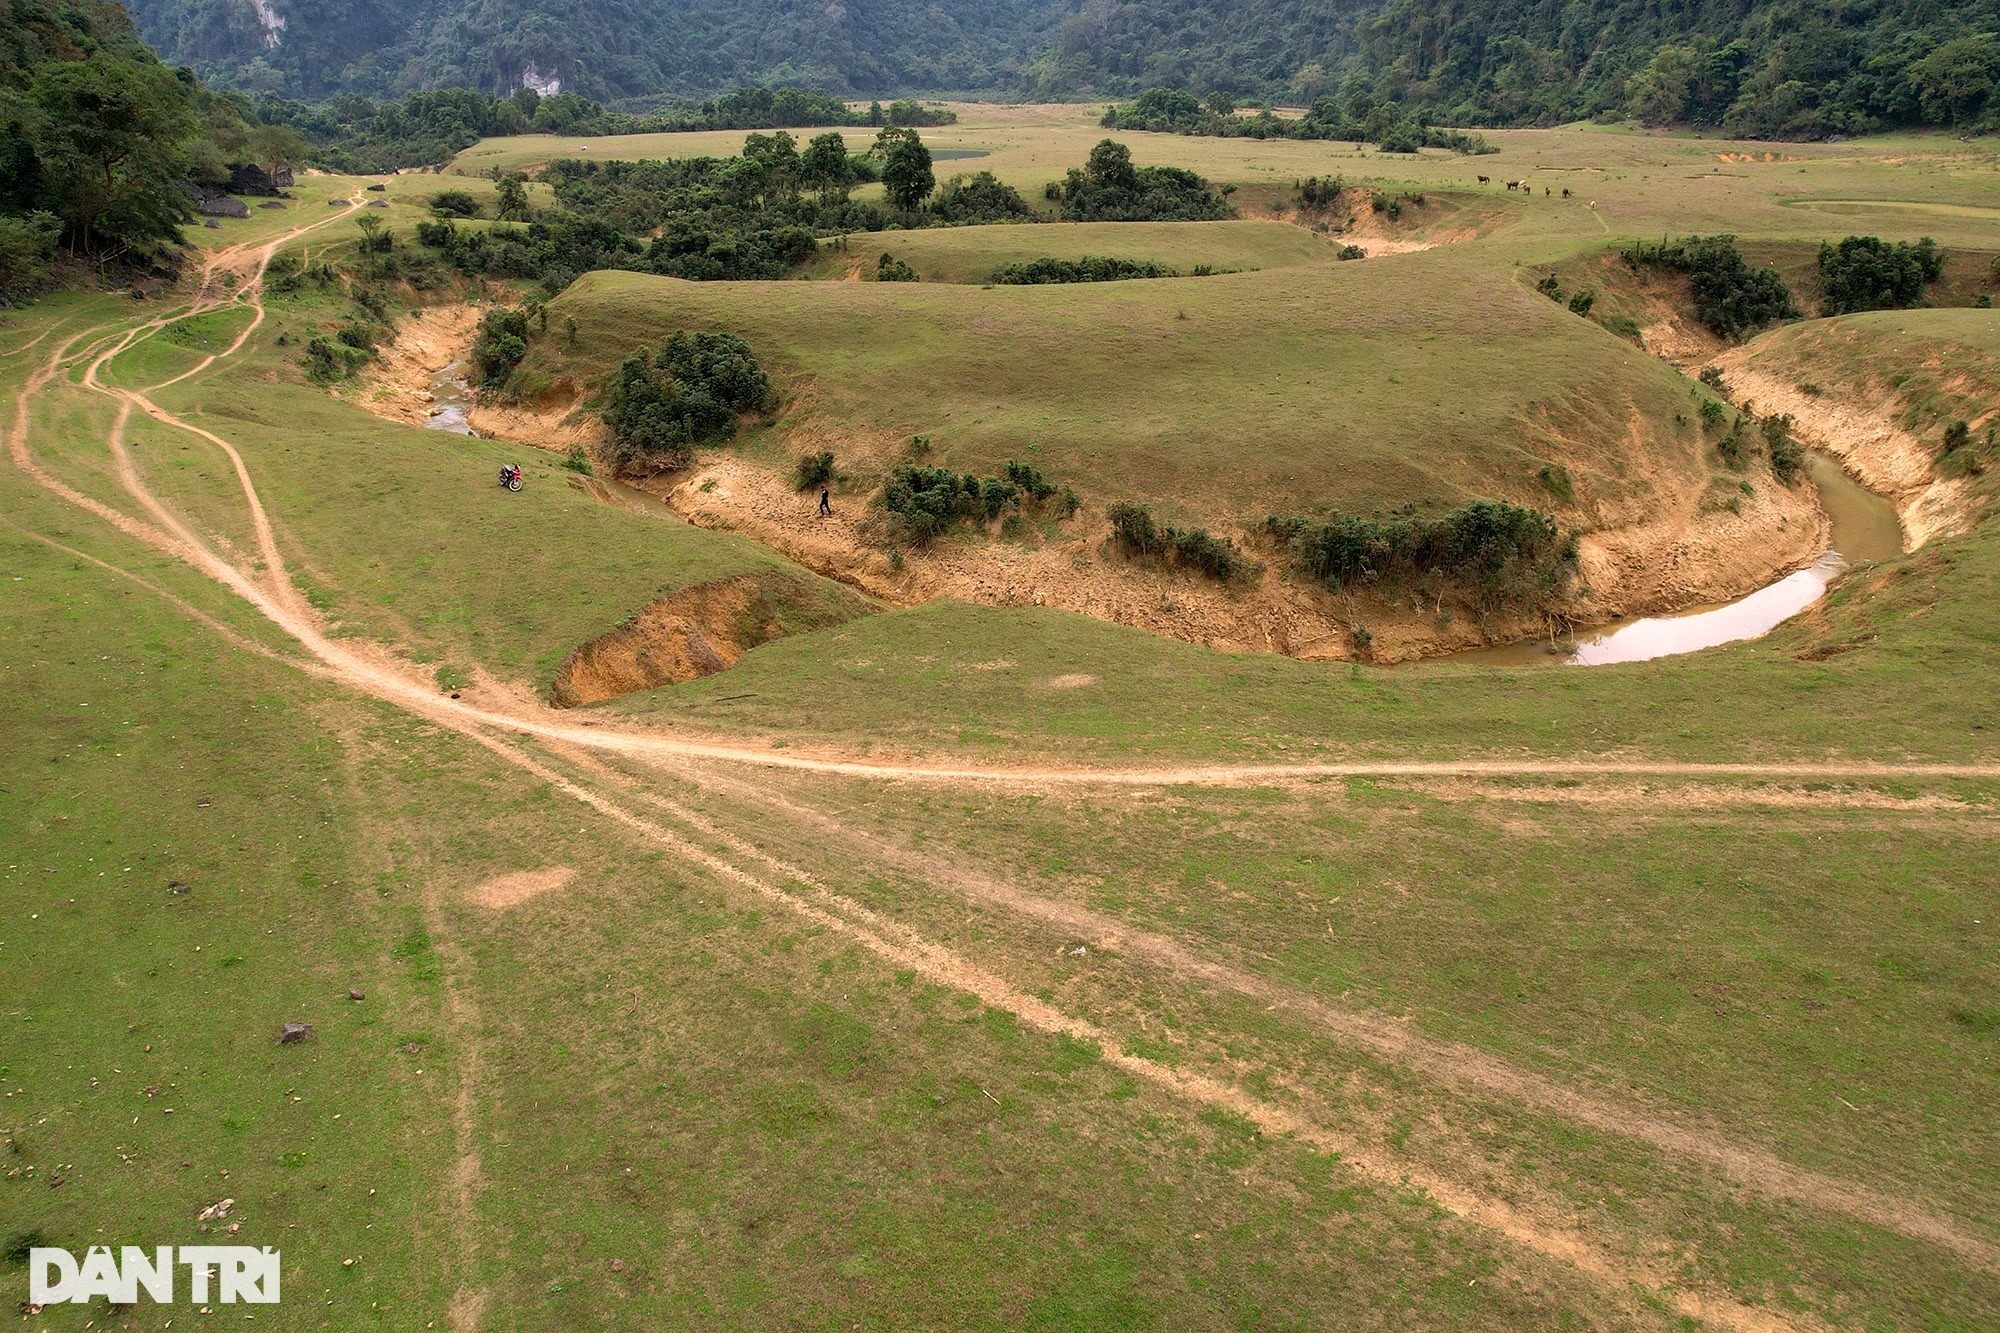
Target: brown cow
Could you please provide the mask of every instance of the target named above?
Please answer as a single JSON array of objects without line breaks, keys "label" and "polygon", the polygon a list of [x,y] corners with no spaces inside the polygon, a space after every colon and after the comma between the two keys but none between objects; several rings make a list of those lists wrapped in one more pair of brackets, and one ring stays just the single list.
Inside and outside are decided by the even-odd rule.
[{"label": "brown cow", "polygon": [[1567,199],[1572,197],[1572,192],[1568,187],[1564,187],[1561,193],[1561,197]]},{"label": "brown cow", "polygon": [[1483,175],[1478,175],[1476,178],[1481,185],[1490,183],[1490,177]]}]

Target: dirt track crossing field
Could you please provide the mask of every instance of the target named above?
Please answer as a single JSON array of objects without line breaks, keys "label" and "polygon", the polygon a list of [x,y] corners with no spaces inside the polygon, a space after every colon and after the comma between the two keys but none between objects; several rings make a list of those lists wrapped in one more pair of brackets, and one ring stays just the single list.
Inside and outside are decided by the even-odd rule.
[{"label": "dirt track crossing field", "polygon": [[[49,352],[15,402],[7,444],[12,464],[53,495],[225,584],[306,652],[294,665],[449,729],[674,856],[902,967],[1012,1013],[1034,1029],[1098,1045],[1109,1063],[1186,1104],[1231,1111],[1271,1134],[1319,1146],[1378,1184],[1421,1189],[1450,1213],[1621,1291],[1630,1284],[1667,1292],[1680,1314],[1744,1330],[1813,1327],[1816,1321],[1742,1303],[1719,1289],[1690,1289],[1646,1256],[1604,1246],[1549,1214],[1503,1201],[1481,1187],[1478,1163],[1459,1176],[1386,1158],[1343,1125],[1135,1053],[1101,1024],[1075,1016],[672,799],[617,766],[621,762],[734,791],[834,836],[860,837],[759,784],[772,769],[894,784],[1004,789],[1300,786],[1347,777],[1470,779],[1546,776],[1588,780],[1664,776],[1703,784],[1762,779],[1942,780],[2000,778],[2000,764],[1853,762],[1690,763],[1636,758],[1503,757],[1454,760],[1056,768],[898,763],[835,753],[805,754],[686,738],[644,729],[577,725],[539,706],[481,707],[444,698],[409,665],[378,646],[330,636],[297,587],[244,457],[220,434],[161,408],[150,395],[239,353],[263,321],[262,274],[279,247],[352,212],[357,205],[271,242],[216,253],[188,305],[142,323],[76,331]],[[1975,1268],[2000,1269],[1994,1245],[1920,1202],[1798,1168],[1765,1151],[1575,1090],[1464,1046],[1436,1042],[1392,1021],[1341,1007],[1188,950],[1173,938],[1058,905],[999,879],[960,871],[943,878],[966,897],[1108,941],[1146,964],[1292,1012],[1323,1032],[1428,1079],[1530,1108],[1718,1169],[1736,1186],[1864,1221],[1949,1250]],[[147,486],[126,445],[134,413],[195,437],[228,459],[257,548],[254,566],[233,562]],[[123,511],[68,484],[36,453],[34,405],[80,364],[83,385],[116,401],[116,418],[104,442],[115,478],[137,508]],[[227,349],[149,390],[112,387],[101,376],[116,358],[175,319],[243,301],[253,316]],[[557,874],[493,887],[496,908],[569,881]],[[486,1299],[469,1288],[452,1309],[460,1328],[479,1327]],[[478,1187],[479,1163],[470,1146],[457,1188],[467,1196]],[[471,1107],[458,1107],[460,1138],[471,1138]],[[239,275],[233,294],[218,291],[221,272]],[[242,638],[203,616],[204,623],[247,647]],[[135,574],[102,565],[156,592]]]}]

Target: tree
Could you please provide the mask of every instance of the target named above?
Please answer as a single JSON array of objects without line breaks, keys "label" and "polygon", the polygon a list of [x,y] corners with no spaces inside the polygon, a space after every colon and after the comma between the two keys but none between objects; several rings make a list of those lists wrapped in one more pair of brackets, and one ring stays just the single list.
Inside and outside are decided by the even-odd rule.
[{"label": "tree", "polygon": [[1129,147],[1115,140],[1106,138],[1093,147],[1087,160],[1085,174],[1093,186],[1120,191],[1130,191],[1136,186],[1136,174]]},{"label": "tree", "polygon": [[803,186],[818,191],[822,202],[830,204],[845,201],[851,182],[850,168],[844,136],[833,130],[811,139],[798,161],[799,180]]},{"label": "tree", "polygon": [[883,160],[882,177],[889,200],[893,207],[903,211],[915,210],[933,191],[936,183],[930,153],[915,130],[909,127],[886,127],[878,134],[874,151]]},{"label": "tree", "polygon": [[2000,42],[1989,34],[1947,41],[1908,67],[1907,74],[1928,120],[1955,125],[1974,119],[1983,107],[1992,102],[1996,87],[2000,87]]},{"label": "tree", "polygon": [[37,72],[29,96],[42,121],[36,149],[39,173],[49,203],[64,222],[71,252],[145,252],[181,244],[180,225],[192,215],[187,198],[177,187],[190,167],[189,143],[198,128],[188,92],[164,67],[99,56],[87,62],[53,62]]},{"label": "tree", "polygon": [[526,220],[529,214],[529,205],[525,185],[525,176],[518,173],[511,173],[501,177],[498,184],[497,205],[499,217],[506,220]]}]

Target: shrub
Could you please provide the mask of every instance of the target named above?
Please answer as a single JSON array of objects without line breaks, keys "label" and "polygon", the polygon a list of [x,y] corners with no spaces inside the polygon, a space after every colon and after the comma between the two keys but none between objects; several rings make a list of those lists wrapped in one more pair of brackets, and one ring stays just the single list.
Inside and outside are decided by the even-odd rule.
[{"label": "shrub", "polygon": [[304,363],[308,377],[316,383],[323,385],[342,379],[357,370],[369,360],[369,352],[316,335],[307,341]]},{"label": "shrub", "polygon": [[1620,252],[1630,266],[1661,267],[1688,274],[1695,315],[1700,322],[1721,336],[1734,338],[1751,329],[1782,319],[1798,318],[1800,312],[1777,269],[1752,267],[1742,258],[1731,235],[1689,237],[1677,242],[1637,243]]},{"label": "shrub", "polygon": [[802,456],[796,460],[794,470],[795,490],[802,491],[828,486],[835,476],[835,455],[830,451],[821,451]]},{"label": "shrub", "polygon": [[1594,292],[1588,289],[1582,289],[1572,294],[1568,302],[1568,308],[1572,313],[1582,317],[1588,317],[1594,304],[1595,298]]},{"label": "shrub", "polygon": [[488,312],[483,318],[472,351],[472,359],[482,387],[491,389],[501,386],[528,351],[528,315],[525,310],[499,309]]},{"label": "shrub", "polygon": [[566,470],[588,477],[594,475],[594,469],[588,457],[580,445],[573,445],[566,456],[559,465]]},{"label": "shrub", "polygon": [[1748,465],[1749,457],[1739,420],[1738,425],[1722,438],[1717,445],[1718,454],[1730,469],[1736,471],[1743,471]]},{"label": "shrub", "polygon": [[1572,479],[1566,468],[1560,465],[1549,465],[1541,468],[1537,476],[1546,490],[1566,503],[1572,503],[1575,498],[1574,488]]},{"label": "shrub", "polygon": [[1726,414],[1726,410],[1720,400],[1705,397],[1700,400],[1698,411],[1704,430],[1711,431],[1720,426]]},{"label": "shrub", "polygon": [[1075,260],[1044,258],[1004,266],[993,273],[990,282],[1000,285],[1032,285],[1115,281],[1179,276],[1177,270],[1153,262],[1085,256]]},{"label": "shrub", "polygon": [[1336,254],[1336,259],[1344,261],[1364,259],[1366,255],[1366,250],[1356,244],[1344,244]]},{"label": "shrub", "polygon": [[1943,253],[1929,236],[1912,245],[1900,242],[1893,245],[1876,237],[1849,236],[1836,246],[1822,243],[1818,258],[1823,306],[1827,315],[1877,309],[1907,308],[1922,301],[1925,286],[1938,280],[1943,270]]},{"label": "shrub", "polygon": [[1288,548],[1306,571],[1335,589],[1375,582],[1410,586],[1426,579],[1455,581],[1466,587],[1483,607],[1537,606],[1565,592],[1576,570],[1577,538],[1562,532],[1549,514],[1505,502],[1476,500],[1435,518],[1404,516],[1381,521],[1342,515],[1320,522],[1275,517],[1267,521],[1267,531]]},{"label": "shrub", "polygon": [[47,212],[33,212],[24,217],[0,217],[0,307],[20,303],[37,291],[47,282],[62,227],[60,219]]},{"label": "shrub", "polygon": [[[971,474],[958,474],[944,468],[904,463],[895,467],[884,490],[884,505],[889,514],[891,538],[917,546],[928,545],[960,519],[988,521],[1041,504],[1059,493],[1038,469],[1010,459],[1005,466],[1005,475],[981,478]],[[1067,518],[1078,508],[1075,496],[1065,489],[1057,503],[1057,517]]]},{"label": "shrub", "polygon": [[1223,582],[1246,581],[1261,572],[1261,566],[1243,555],[1233,542],[1200,528],[1160,527],[1147,508],[1129,500],[1113,505],[1108,513],[1112,525],[1114,542],[1126,555],[1137,558],[1160,558]]},{"label": "shrub", "polygon": [[1943,434],[1940,455],[1947,455],[1970,444],[1970,424],[1964,420],[1957,420],[1948,425]]},{"label": "shrub", "polygon": [[1564,294],[1561,289],[1557,277],[1552,273],[1543,275],[1536,283],[1535,290],[1552,300],[1560,303],[1564,298]]},{"label": "shrub", "polygon": [[1792,484],[1802,472],[1804,464],[1804,452],[1789,434],[1794,422],[1790,415],[1773,414],[1763,419],[1760,428],[1768,452],[1773,475],[1786,486]]},{"label": "shrub", "polygon": [[919,277],[915,269],[906,262],[886,251],[879,256],[875,277],[876,281],[889,282],[918,282]]},{"label": "shrub", "polygon": [[441,217],[453,217],[476,218],[480,213],[480,206],[476,198],[466,191],[454,189],[443,191],[430,197],[429,204],[433,213]]},{"label": "shrub", "polygon": [[1725,392],[1724,378],[1718,366],[1708,365],[1701,369],[1698,376],[1699,382],[1719,393]]},{"label": "shrub", "polygon": [[667,342],[655,361],[642,350],[623,362],[606,394],[601,414],[614,439],[614,459],[620,470],[668,470],[688,465],[695,445],[723,441],[733,436],[739,415],[768,411],[774,401],[770,383],[745,342],[736,335],[676,332]]}]

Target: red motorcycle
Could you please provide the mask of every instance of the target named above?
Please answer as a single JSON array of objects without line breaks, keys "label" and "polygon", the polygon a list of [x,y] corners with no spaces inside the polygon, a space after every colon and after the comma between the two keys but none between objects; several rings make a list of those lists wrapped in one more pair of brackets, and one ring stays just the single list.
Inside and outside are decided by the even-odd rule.
[{"label": "red motorcycle", "polygon": [[499,484],[510,491],[517,492],[521,491],[523,487],[523,472],[519,465],[510,464],[502,466],[499,470]]}]

